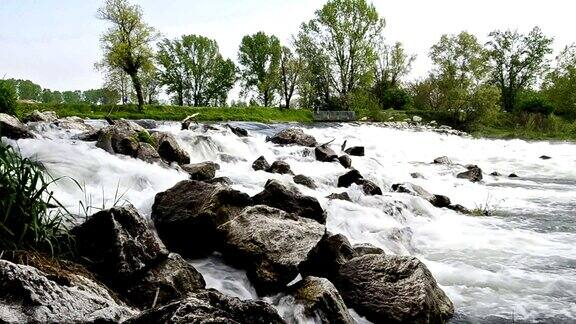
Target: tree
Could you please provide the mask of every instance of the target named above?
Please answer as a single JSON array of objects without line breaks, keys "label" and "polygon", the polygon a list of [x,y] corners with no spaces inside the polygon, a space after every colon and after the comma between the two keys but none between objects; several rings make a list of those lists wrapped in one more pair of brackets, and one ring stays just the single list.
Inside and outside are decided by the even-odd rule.
[{"label": "tree", "polygon": [[564,48],[562,52],[556,57],[556,63],[555,67],[546,77],[544,81],[542,92],[555,107],[555,113],[571,119],[576,119],[576,45],[573,44]]},{"label": "tree", "polygon": [[279,89],[280,81],[279,75],[280,73],[279,69],[281,53],[281,47],[280,42],[276,36],[268,36],[263,32],[259,32],[255,34],[244,36],[239,50],[238,61],[241,66],[240,72],[243,83],[243,87],[246,92],[253,90],[258,93],[258,97],[262,104],[266,107],[270,106],[275,101],[275,92]]},{"label": "tree", "polygon": [[524,90],[532,86],[538,76],[546,72],[549,69],[547,55],[552,53],[551,46],[553,39],[545,36],[537,26],[533,30],[524,36],[516,31],[494,31],[488,35],[492,38],[487,44],[493,72],[492,78],[494,83],[500,88],[502,94],[501,99],[501,106],[506,111],[513,111],[517,103],[519,94]]},{"label": "tree", "polygon": [[58,104],[63,102],[62,94],[58,91],[52,91],[49,89],[43,89],[41,97],[41,101],[44,103],[54,103]]},{"label": "tree", "polygon": [[168,39],[163,39],[158,45],[158,51],[156,58],[158,65],[158,75],[160,84],[167,87],[166,88],[167,93],[175,95],[174,101],[177,105],[182,106],[184,105],[184,92],[186,88],[185,82],[187,77],[186,72],[186,67],[184,63],[185,57],[181,42],[177,41],[172,41]]},{"label": "tree", "polygon": [[62,92],[62,95],[64,103],[71,104],[83,102],[82,93],[79,89],[75,91],[66,91]]},{"label": "tree", "polygon": [[212,105],[217,106],[225,106],[229,93],[234,86],[237,79],[237,70],[234,62],[230,59],[225,60],[220,57],[212,74],[208,83],[208,102],[212,101]]},{"label": "tree", "polygon": [[299,57],[294,55],[290,49],[283,46],[281,54],[281,62],[280,67],[281,73],[282,93],[285,103],[285,108],[290,108],[290,103],[295,91],[296,86],[298,82],[303,65],[302,59]]},{"label": "tree", "polygon": [[150,43],[157,37],[155,30],[144,22],[141,8],[137,5],[132,5],[126,0],[106,0],[104,6],[98,10],[98,17],[113,24],[101,37],[102,48],[104,52],[103,64],[113,69],[120,69],[130,76],[137,98],[139,109],[143,109],[144,101],[141,81],[138,73],[144,68],[152,65],[152,50]]},{"label": "tree", "polygon": [[16,104],[17,100],[16,91],[12,83],[5,80],[0,80],[0,113],[15,114]]},{"label": "tree", "polygon": [[397,42],[392,46],[385,43],[381,42],[377,49],[376,82],[386,88],[393,88],[398,87],[402,78],[409,74],[412,68],[412,65],[416,58],[416,55],[408,55],[400,42]]},{"label": "tree", "polygon": [[29,80],[16,80],[16,87],[19,100],[29,100],[40,101],[41,99],[42,90],[41,86]]}]

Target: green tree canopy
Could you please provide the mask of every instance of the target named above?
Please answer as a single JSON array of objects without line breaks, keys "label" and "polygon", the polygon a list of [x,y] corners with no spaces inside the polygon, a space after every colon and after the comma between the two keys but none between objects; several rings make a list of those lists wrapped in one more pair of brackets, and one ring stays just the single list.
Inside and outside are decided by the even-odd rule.
[{"label": "green tree canopy", "polygon": [[283,46],[281,54],[281,61],[280,68],[281,80],[282,96],[284,99],[284,108],[290,108],[290,104],[296,88],[303,67],[303,63],[301,58],[293,53],[289,48]]},{"label": "green tree canopy", "polygon": [[576,45],[572,45],[565,47],[563,51],[557,56],[555,68],[546,76],[543,86],[543,93],[555,107],[555,113],[572,119],[576,119]]}]

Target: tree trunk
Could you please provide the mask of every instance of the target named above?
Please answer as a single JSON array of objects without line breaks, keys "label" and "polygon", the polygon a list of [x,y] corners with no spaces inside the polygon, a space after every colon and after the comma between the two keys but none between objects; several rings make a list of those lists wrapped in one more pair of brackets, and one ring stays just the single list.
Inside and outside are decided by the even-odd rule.
[{"label": "tree trunk", "polygon": [[136,92],[138,103],[138,107],[139,111],[143,111],[144,105],[144,100],[143,96],[141,83],[137,73],[133,73],[130,75],[133,83],[134,88]]}]

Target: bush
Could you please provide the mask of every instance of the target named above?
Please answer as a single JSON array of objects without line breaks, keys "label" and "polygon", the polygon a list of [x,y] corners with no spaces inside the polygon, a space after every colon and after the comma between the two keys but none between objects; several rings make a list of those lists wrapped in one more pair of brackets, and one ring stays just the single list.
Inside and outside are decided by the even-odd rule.
[{"label": "bush", "polygon": [[521,112],[540,114],[544,115],[548,115],[554,112],[555,108],[553,104],[544,96],[536,92],[532,92],[528,93],[525,93],[520,99],[518,106],[518,111]]},{"label": "bush", "polygon": [[355,112],[358,118],[364,117],[368,117],[375,120],[379,120],[379,115],[382,110],[379,104],[378,99],[372,92],[364,90],[356,90],[348,95],[346,101],[348,109]]},{"label": "bush", "polygon": [[16,92],[12,84],[4,80],[0,80],[0,113],[5,113],[13,115],[15,113],[17,101],[17,97]]},{"label": "bush", "polygon": [[389,88],[385,90],[378,95],[380,103],[383,109],[388,109],[390,108],[398,110],[403,110],[409,107],[412,102],[412,98],[408,92],[403,89],[394,87],[395,88]]}]

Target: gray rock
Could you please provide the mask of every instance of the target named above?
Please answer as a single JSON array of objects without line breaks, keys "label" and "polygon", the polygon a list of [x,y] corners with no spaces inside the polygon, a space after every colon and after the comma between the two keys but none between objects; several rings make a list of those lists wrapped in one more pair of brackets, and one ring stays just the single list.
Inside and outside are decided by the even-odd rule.
[{"label": "gray rock", "polygon": [[300,264],[300,272],[304,275],[323,277],[331,280],[337,276],[340,267],[353,258],[357,257],[357,254],[348,240],[344,235],[340,234],[334,235],[330,233],[326,233],[319,242],[308,254],[305,261]]},{"label": "gray rock", "polygon": [[452,164],[452,162],[448,157],[444,156],[440,157],[439,157],[435,159],[434,159],[433,163],[435,164],[439,164],[450,165]]},{"label": "gray rock", "polygon": [[145,129],[149,130],[152,129],[156,129],[158,126],[156,121],[151,119],[140,119],[138,120],[134,120],[133,122],[138,125]]},{"label": "gray rock", "polygon": [[513,173],[512,173],[507,177],[512,178],[519,178],[519,176],[517,174]]},{"label": "gray rock", "polygon": [[253,206],[245,209],[240,215],[219,227],[224,239],[224,256],[247,270],[248,275],[259,294],[266,294],[280,291],[297,276],[299,264],[306,259],[308,254],[318,243],[325,232],[325,227],[314,220],[298,217],[278,209],[266,206]]},{"label": "gray rock", "polygon": [[363,189],[364,193],[367,195],[381,195],[383,194],[382,189],[373,182],[369,180],[363,179],[361,182]]},{"label": "gray rock", "polygon": [[551,159],[551,157],[546,155],[541,155],[543,156],[538,157],[543,160],[547,160]]},{"label": "gray rock", "polygon": [[472,182],[478,182],[482,180],[483,178],[482,171],[478,166],[474,165],[469,165],[465,167],[469,170],[458,174],[457,177],[458,178],[462,179],[466,179]]},{"label": "gray rock", "polygon": [[353,146],[355,147],[351,147],[345,150],[345,154],[346,153],[352,156],[364,156],[365,154],[365,148],[362,146]]},{"label": "gray rock", "polygon": [[433,206],[440,208],[445,208],[450,206],[451,205],[451,201],[448,196],[435,194],[434,196],[433,194],[433,199],[430,201]]},{"label": "gray rock", "polygon": [[293,174],[293,173],[290,166],[287,162],[279,160],[277,160],[265,171],[270,173],[285,174]]},{"label": "gray rock", "polygon": [[98,141],[98,137],[99,138],[102,131],[102,129],[97,129],[99,130],[95,130],[89,131],[74,135],[72,137],[73,140],[90,141]]},{"label": "gray rock", "polygon": [[232,180],[230,178],[226,177],[219,177],[203,181],[210,184],[220,184],[225,186],[229,186],[233,184]]},{"label": "gray rock", "polygon": [[316,189],[317,187],[314,181],[310,178],[304,175],[300,175],[293,176],[293,180],[296,184],[300,184],[307,187],[312,189]]},{"label": "gray rock", "polygon": [[255,171],[261,171],[259,170],[265,171],[269,169],[270,167],[269,163],[266,160],[264,156],[261,156],[253,162],[252,167]]},{"label": "gray rock", "polygon": [[317,140],[312,136],[305,134],[302,129],[292,128],[287,129],[283,130],[268,139],[273,143],[281,145],[297,145],[309,147],[313,147],[317,146]]},{"label": "gray rock", "polygon": [[412,178],[416,179],[420,178],[421,179],[425,179],[425,177],[420,173],[415,172],[410,174]]},{"label": "gray rock", "polygon": [[333,282],[338,289],[347,305],[369,320],[375,323],[444,323],[454,314],[453,304],[437,284],[431,273],[424,264],[414,257],[392,256],[381,254],[370,254],[352,259],[340,267],[337,280]]},{"label": "gray rock", "polygon": [[352,170],[339,177],[337,186],[340,187],[349,187],[353,184],[362,185],[363,181],[363,178],[359,171],[355,170]]},{"label": "gray rock", "polygon": [[384,254],[384,250],[369,243],[361,243],[359,244],[354,244],[353,247],[354,251],[356,252],[357,256],[361,256],[369,254]]},{"label": "gray rock", "polygon": [[352,162],[351,158],[347,155],[343,155],[339,157],[338,158],[338,159],[341,165],[346,168],[350,168],[352,166]]},{"label": "gray rock", "polygon": [[338,155],[327,145],[320,145],[322,146],[317,146],[315,149],[315,157],[317,161],[326,162],[332,162],[336,160],[338,160]]},{"label": "gray rock", "polygon": [[83,132],[88,132],[96,130],[94,127],[86,123],[84,119],[76,116],[71,116],[69,117],[61,118],[51,123],[61,129],[70,130],[75,130]]},{"label": "gray rock", "polygon": [[153,146],[147,143],[144,143],[140,142],[136,153],[136,158],[137,158],[149,163],[163,163],[163,161],[158,153]]},{"label": "gray rock", "polygon": [[209,161],[205,162],[193,164],[181,165],[182,169],[189,173],[191,180],[196,180],[203,181],[212,179],[215,177],[216,171],[220,169],[220,166],[216,163]]},{"label": "gray rock", "polygon": [[219,184],[212,184],[191,180],[186,180],[180,182],[170,189],[157,194],[152,209],[152,218],[159,236],[169,249],[191,257],[203,256],[213,251],[218,244],[216,228],[239,214],[243,208],[251,204],[251,200],[248,195]]},{"label": "gray rock", "polygon": [[471,211],[465,207],[459,204],[453,204],[455,205],[450,205],[446,207],[457,212],[464,214],[471,214]]},{"label": "gray rock", "polygon": [[140,144],[138,140],[138,132],[144,131],[141,127],[128,121],[119,120],[113,125],[100,130],[96,145],[96,147],[100,148],[112,154],[121,154],[133,157],[137,157]]},{"label": "gray rock", "polygon": [[4,136],[14,140],[26,138],[34,138],[34,135],[28,130],[24,124],[20,122],[17,118],[7,114],[0,113],[0,137]]},{"label": "gray rock", "polygon": [[420,186],[410,183],[405,183],[401,184],[396,184],[392,185],[392,190],[396,192],[405,193],[415,196],[421,197],[429,202],[434,206],[440,208],[448,207],[451,203],[450,199],[446,196],[442,195],[435,195],[430,193]]},{"label": "gray rock", "polygon": [[50,123],[56,121],[58,118],[57,114],[53,111],[44,111],[34,110],[23,118],[23,122],[25,123],[32,122],[46,122]]},{"label": "gray rock", "polygon": [[295,188],[288,188],[278,181],[272,179],[267,181],[264,190],[251,198],[254,204],[265,205],[283,210],[283,211],[297,215],[306,218],[312,219],[322,224],[326,223],[326,214],[316,198],[303,195]]},{"label": "gray rock", "polygon": [[336,200],[352,201],[348,193],[347,192],[344,192],[340,193],[332,193],[325,198],[333,200],[338,199]]},{"label": "gray rock", "polygon": [[160,132],[156,132],[151,135],[155,141],[157,151],[162,158],[169,163],[174,162],[180,164],[190,164],[190,158],[187,152],[182,149],[178,143],[173,135],[169,133]]},{"label": "gray rock", "polygon": [[247,130],[240,127],[235,127],[228,124],[227,126],[228,126],[232,133],[239,137],[246,137],[248,136],[248,132]]}]

